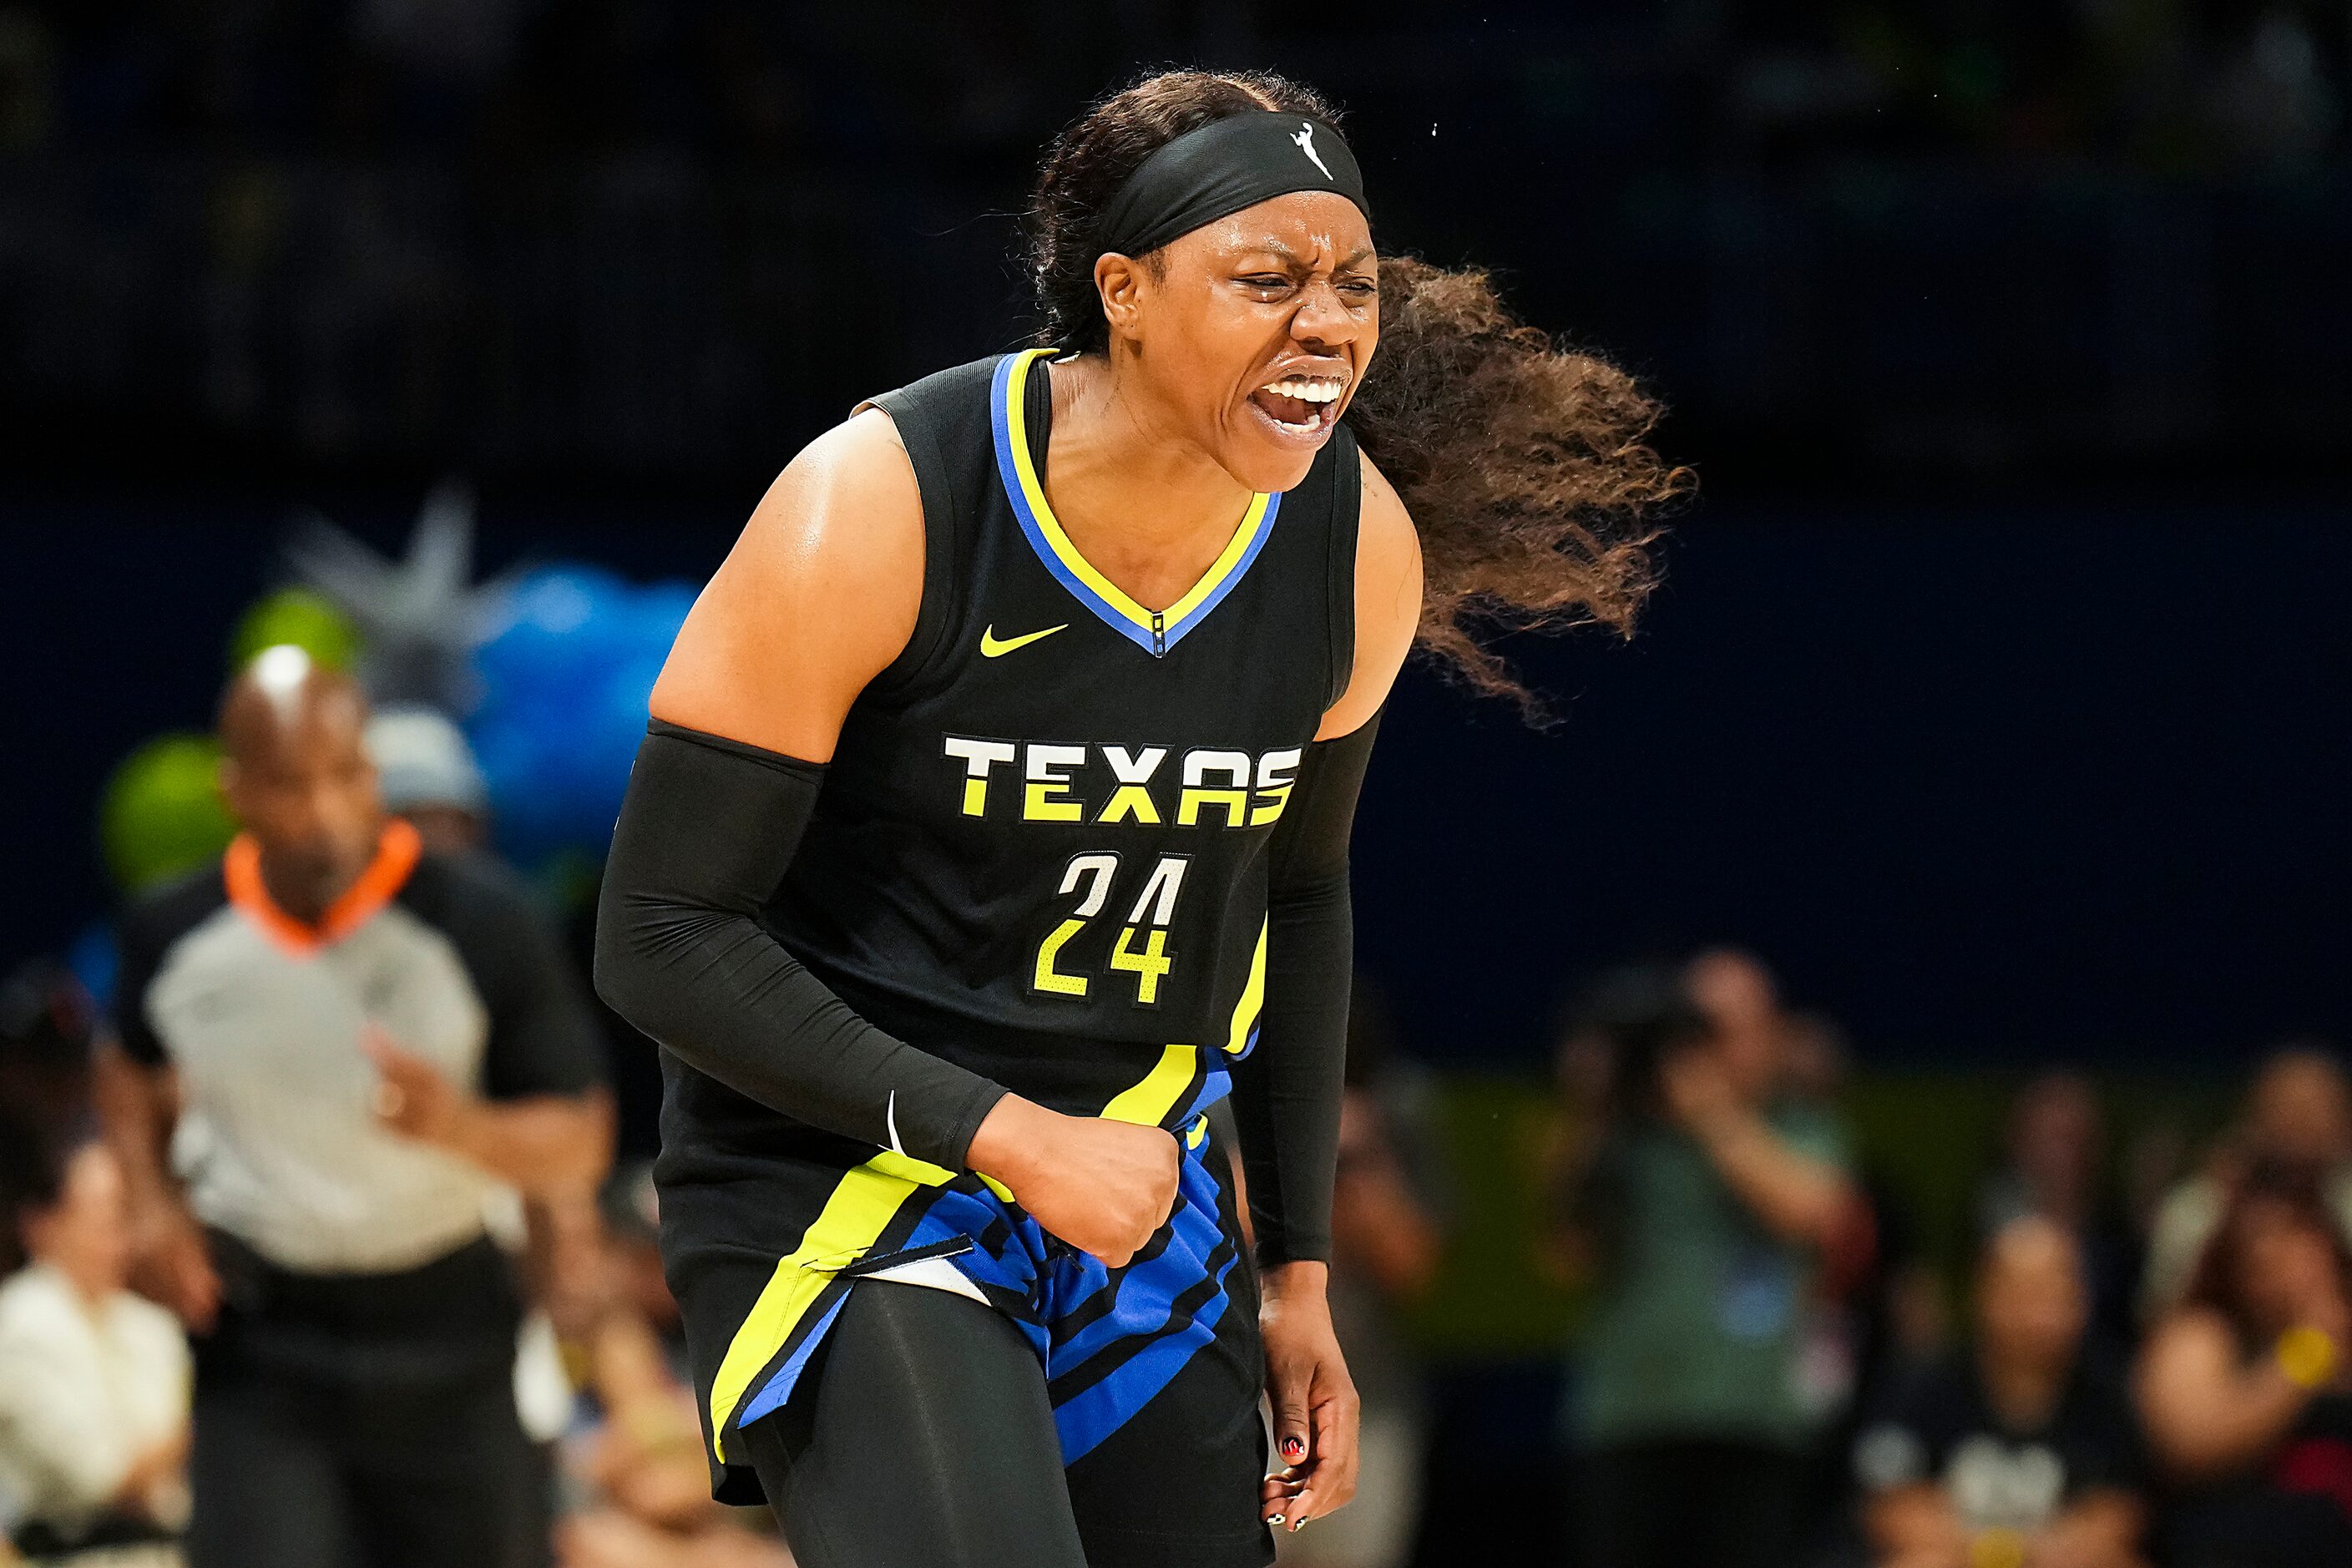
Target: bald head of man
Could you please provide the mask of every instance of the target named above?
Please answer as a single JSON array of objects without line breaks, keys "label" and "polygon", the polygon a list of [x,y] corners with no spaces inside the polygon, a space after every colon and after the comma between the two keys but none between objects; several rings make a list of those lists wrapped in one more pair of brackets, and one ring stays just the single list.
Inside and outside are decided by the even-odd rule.
[{"label": "bald head of man", "polygon": [[221,787],[231,813],[259,846],[263,879],[273,900],[290,916],[315,922],[362,874],[376,851],[384,821],[374,772],[362,739],[368,713],[365,699],[350,677],[318,664],[299,647],[284,644],[266,649],[231,681],[221,702],[218,731],[224,750]]}]

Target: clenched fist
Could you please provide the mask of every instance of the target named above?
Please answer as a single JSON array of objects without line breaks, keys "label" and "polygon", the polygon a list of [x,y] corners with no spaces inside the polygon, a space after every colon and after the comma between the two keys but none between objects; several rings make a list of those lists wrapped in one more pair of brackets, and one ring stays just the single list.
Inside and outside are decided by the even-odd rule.
[{"label": "clenched fist", "polygon": [[1126,1264],[1166,1221],[1176,1201],[1181,1156],[1176,1138],[1158,1127],[1065,1115],[1009,1094],[992,1110],[971,1142],[968,1158],[972,1168],[1001,1182],[1047,1232],[1116,1268]]}]

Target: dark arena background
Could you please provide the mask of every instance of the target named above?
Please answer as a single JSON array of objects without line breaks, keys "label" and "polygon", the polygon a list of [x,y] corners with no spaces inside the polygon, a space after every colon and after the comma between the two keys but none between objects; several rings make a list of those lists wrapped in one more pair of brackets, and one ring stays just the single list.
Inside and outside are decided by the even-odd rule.
[{"label": "dark arena background", "polygon": [[[1601,973],[1731,947],[1769,968],[1792,1078],[1841,1138],[1874,1222],[1851,1269],[1794,1306],[1826,1371],[1805,1447],[1801,1564],[1885,1562],[1851,1450],[1906,1373],[1974,1338],[1979,1250],[2024,1191],[2130,1278],[2093,1281],[2119,1363],[2151,1329],[2137,1260],[2161,1252],[2168,1193],[2265,1152],[2247,1084],[2283,1046],[2316,1051],[2288,1110],[2324,1123],[2323,1175],[2352,1173],[2352,1132],[2334,1058],[2352,1019],[2352,8],[2319,0],[2101,0],[1288,6],[1234,0],[805,5],[725,0],[0,0],[0,501],[8,562],[5,958],[60,960],[104,1004],[112,914],[136,881],[199,861],[225,838],[205,739],[232,660],[286,639],[356,658],[372,637],[421,637],[464,666],[439,687],[482,758],[497,842],[576,936],[623,781],[666,638],[782,464],[863,396],[1027,340],[1017,219],[1040,146],[1100,93],[1162,63],[1281,70],[1339,103],[1389,247],[1491,268],[1523,317],[1632,368],[1670,409],[1654,442],[1700,478],[1664,545],[1664,581],[1629,642],[1592,630],[1503,644],[1554,710],[1544,728],[1412,661],[1390,707],[1354,839],[1359,971],[1385,1004],[1394,1153],[1437,1251],[1410,1279],[1373,1281],[1383,1384],[1406,1438],[1396,1521],[1326,1563],[1612,1566],[1575,1523],[1591,1468],[1574,1412],[1606,1268],[1561,1237],[1583,1103],[1572,1004]],[[579,1568],[782,1561],[749,1523],[616,1482],[593,1379],[572,1353],[577,1405],[553,1454],[557,1561]],[[654,1152],[652,1047],[611,1019],[622,1185]],[[2029,1556],[2027,1523],[1982,1530],[1971,1563],[2212,1563],[2153,1506],[2138,1558]],[[392,603],[432,574],[412,542],[471,540],[432,606]]]}]

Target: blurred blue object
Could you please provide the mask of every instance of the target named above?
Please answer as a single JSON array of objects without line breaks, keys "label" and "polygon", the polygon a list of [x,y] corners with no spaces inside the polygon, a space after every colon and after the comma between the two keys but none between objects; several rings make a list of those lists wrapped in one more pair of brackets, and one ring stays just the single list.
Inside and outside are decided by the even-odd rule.
[{"label": "blurred blue object", "polygon": [[563,841],[563,814],[546,781],[541,738],[509,714],[510,710],[484,709],[468,726],[469,737],[485,778],[491,805],[490,823],[493,841],[499,853],[520,867],[534,868],[560,851]]},{"label": "blurred blue object", "polygon": [[475,652],[475,671],[484,683],[483,707],[532,704],[543,699],[576,697],[597,685],[599,676],[619,658],[633,629],[631,609],[634,589],[617,575],[590,565],[555,565],[536,570],[522,578],[503,604],[492,634]]},{"label": "blurred blue object", "polygon": [[111,1009],[119,966],[118,952],[110,924],[103,919],[92,922],[79,934],[66,953],[66,967],[71,972],[100,1012]]},{"label": "blurred blue object", "polygon": [[697,591],[681,582],[636,586],[601,568],[568,563],[541,568],[519,580],[491,637],[477,651],[475,666],[483,699],[467,726],[489,789],[493,837],[501,853],[530,871],[572,856],[604,857],[638,742],[643,734],[650,689]]},{"label": "blurred blue object", "polygon": [[635,601],[635,613],[646,622],[648,632],[657,632],[665,653],[698,595],[698,589],[686,581],[674,579],[654,584],[636,591]]}]

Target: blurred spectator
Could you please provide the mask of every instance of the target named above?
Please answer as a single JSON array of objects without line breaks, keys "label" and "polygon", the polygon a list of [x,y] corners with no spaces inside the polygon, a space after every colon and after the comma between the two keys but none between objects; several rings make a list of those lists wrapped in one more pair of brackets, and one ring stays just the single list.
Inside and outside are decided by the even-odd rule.
[{"label": "blurred spectator", "polygon": [[[490,827],[487,785],[471,747],[457,725],[433,708],[398,705],[379,710],[369,719],[364,734],[366,751],[376,770],[383,809],[411,823],[426,850],[450,856],[482,855]],[[564,1297],[592,1288],[589,1281],[600,1266],[595,1194],[583,1188],[533,1194],[528,1205],[528,1248],[535,1299],[557,1318],[584,1309]],[[553,1336],[525,1326],[525,1362],[551,1354]],[[502,1215],[501,1241],[514,1242],[514,1221]],[[562,1376],[552,1365],[530,1369],[522,1375]],[[593,1090],[601,1113],[610,1114],[606,1094]],[[562,1430],[559,1420],[552,1430],[533,1433],[551,1439]]]},{"label": "blurred spectator", "polygon": [[2308,1171],[2265,1166],[2241,1182],[2198,1266],[2186,1299],[2152,1331],[2139,1367],[2138,1401],[2152,1449],[2183,1489],[2165,1526],[2165,1561],[2174,1568],[2318,1568],[2352,1563],[2352,1369],[2344,1353],[2352,1343],[2352,1260],[2336,1219]]},{"label": "blurred spectator", "polygon": [[665,1363],[683,1378],[688,1366],[682,1316],[667,1285],[659,1249],[658,1200],[650,1161],[622,1166],[606,1184],[603,1196],[603,1280],[607,1300],[632,1312],[650,1328],[662,1345]]},{"label": "blurred spectator", "polygon": [[1328,1284],[1333,1322],[1361,1401],[1359,1484],[1354,1502],[1304,1532],[1276,1531],[1278,1562],[1326,1568],[1401,1568],[1410,1555],[1419,1518],[1429,1410],[1421,1366],[1397,1320],[1397,1309],[1423,1293],[1437,1271],[1444,1242],[1433,1211],[1426,1084],[1397,1050],[1391,1017],[1372,988],[1360,979],[1351,1000],[1338,1171],[1333,1206],[1335,1254]]},{"label": "blurred spectator", "polygon": [[2243,1173],[2260,1163],[2300,1170],[2311,1175],[2343,1236],[2352,1239],[2352,1087],[2336,1059],[2321,1047],[2300,1044],[2277,1052],[2263,1064],[2252,1086],[2242,1122],[2218,1147],[2205,1170],[2178,1185],[2158,1208],[2139,1303],[2144,1316],[2152,1321],[2179,1300]]},{"label": "blurred spectator", "polygon": [[2084,1332],[2090,1318],[2082,1251],[2072,1231],[2045,1216],[2026,1214],[1994,1229],[1984,1246],[1978,1274],[1975,1342],[1969,1349],[1906,1383],[1858,1436],[1852,1458],[1865,1497],[1862,1520],[1873,1560],[1886,1568],[2124,1568],[2138,1563],[2144,1516],[2139,1445],[2122,1377]]},{"label": "blurred spectator", "polygon": [[1804,1313],[1823,1255],[1852,1238],[1861,1206],[1845,1172],[1843,1140],[1825,1112],[1786,1096],[1785,1028],[1769,974],[1750,956],[1720,951],[1700,956],[1684,973],[1645,970],[1621,976],[1598,994],[1584,1031],[1609,1042],[1609,1109],[1595,1129],[1576,1206],[1584,1248],[1597,1265],[1598,1302],[1585,1346],[1578,1426],[1583,1447],[1583,1560],[1612,1568],[1782,1568],[1795,1537],[1804,1454],[1818,1428],[1798,1392]]},{"label": "blurred spectator", "polygon": [[764,1510],[731,1508],[713,1501],[692,1393],[667,1363],[661,1342],[641,1318],[622,1310],[608,1317],[592,1341],[590,1382],[604,1415],[569,1444],[568,1471],[585,1500],[558,1528],[559,1568],[791,1568],[792,1555],[774,1536],[772,1519]]},{"label": "blurred spectator", "polygon": [[600,1310],[579,1336],[596,1416],[567,1444],[567,1468],[581,1501],[558,1531],[559,1568],[790,1568],[792,1558],[775,1536],[772,1517],[765,1509],[733,1509],[712,1501],[695,1402],[681,1372],[683,1347],[678,1314],[663,1281],[656,1244],[657,1220],[649,1168],[639,1165],[619,1173],[607,1186]]},{"label": "blurred spectator", "polygon": [[[541,1468],[527,1487],[533,1506],[515,1518],[520,1563],[542,1562],[553,1523],[555,1444],[569,1427],[575,1392],[561,1355],[562,1330],[580,1322],[593,1309],[584,1300],[600,1268],[597,1205],[593,1192],[583,1187],[500,1195],[489,1213],[489,1233],[503,1247],[522,1252],[532,1309],[520,1330],[514,1373],[516,1402],[524,1432],[535,1447]],[[411,823],[426,849],[448,856],[484,855],[490,827],[488,790],[474,752],[460,728],[433,707],[404,704],[381,707],[369,717],[363,738],[383,809]],[[593,1090],[599,1113],[610,1116],[609,1095]]]},{"label": "blurred spectator", "polygon": [[593,1097],[602,1055],[578,985],[526,896],[490,866],[424,849],[414,828],[385,816],[363,741],[366,704],[352,683],[284,645],[265,650],[233,683],[222,705],[223,795],[244,829],[223,860],[148,898],[123,921],[119,1048],[101,1057],[101,1086],[146,1224],[153,1286],[198,1332],[190,1558],[201,1568],[314,1568],[352,1556],[364,1564],[500,1568],[545,1551],[544,1531],[527,1529],[535,1465],[519,1424],[513,1379],[521,1309],[509,1259],[488,1235],[489,1215],[508,1194],[591,1190],[606,1161],[605,1121]]},{"label": "blurred spectator", "polygon": [[29,1263],[0,1286],[0,1487],[16,1547],[35,1562],[100,1568],[170,1568],[182,1561],[175,1542],[189,1512],[184,1473],[189,1437],[190,1358],[179,1327],[168,1312],[130,1293],[126,1286],[130,1242],[122,1174],[104,1143],[86,1140],[54,1168],[47,1188],[21,1198],[13,1217]]},{"label": "blurred spectator", "polygon": [[[0,1207],[29,1194],[49,1191],[67,1153],[87,1135],[91,1128],[90,1072],[94,1017],[89,997],[70,972],[47,961],[25,964],[0,983]],[[18,1239],[8,1227],[0,1226],[0,1273],[19,1264]]]},{"label": "blurred spectator", "polygon": [[449,855],[478,850],[487,840],[488,800],[486,782],[471,748],[461,731],[446,716],[429,708],[406,706],[381,709],[369,719],[365,732],[366,750],[377,771],[383,809],[415,825],[426,847]]},{"label": "blurred spectator", "polygon": [[[1918,1244],[1917,1226],[1884,1174],[1864,1163],[1851,1173],[1864,1220],[1843,1245],[1832,1250],[1808,1302],[1798,1385],[1801,1402],[1821,1429],[1803,1497],[1810,1542],[1833,1539],[1853,1499],[1851,1450],[1864,1401],[1898,1376],[1915,1372],[1944,1347],[1948,1330],[1942,1282]],[[1791,1013],[1784,1019],[1789,1098],[1834,1117],[1847,1072],[1847,1050],[1842,1028],[1823,1016]]]},{"label": "blurred spectator", "polygon": [[[1943,1289],[1933,1263],[1920,1246],[1916,1221],[1881,1173],[1864,1168],[1852,1175],[1860,1204],[1859,1221],[1845,1231],[1818,1284],[1815,1345],[1802,1385],[1817,1409],[1831,1415],[1893,1368],[1916,1364],[1943,1349],[1949,1330]],[[1789,1099],[1834,1121],[1850,1066],[1843,1028],[1821,1014],[1798,1013],[1785,1018]],[[1835,1458],[1837,1469],[1844,1469],[1843,1443]]]},{"label": "blurred spectator", "polygon": [[2105,1181],[2106,1130],[2104,1110],[2095,1086],[2079,1073],[2061,1070],[2042,1074],[2021,1089],[2010,1110],[2002,1163],[1982,1182],[1976,1198],[1976,1229],[1981,1245],[2015,1219],[2036,1215],[2067,1229],[2081,1248],[2084,1281],[2090,1293],[2091,1329],[2119,1352],[2136,1339],[2136,1293],[2139,1274],[2138,1248]]},{"label": "blurred spectator", "polygon": [[2203,1141],[2179,1110],[2163,1110],[2137,1127],[2122,1154],[2118,1182],[2126,1221],[2142,1254],[2142,1276],[2135,1287],[2136,1319],[2144,1316],[2138,1310],[2140,1295],[2146,1285],[2147,1241],[2155,1230],[2163,1202],[2195,1166],[2197,1152]]}]

